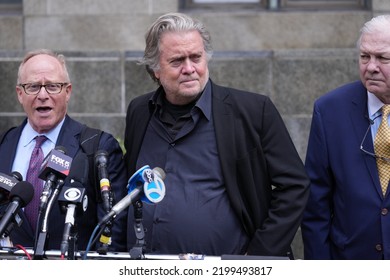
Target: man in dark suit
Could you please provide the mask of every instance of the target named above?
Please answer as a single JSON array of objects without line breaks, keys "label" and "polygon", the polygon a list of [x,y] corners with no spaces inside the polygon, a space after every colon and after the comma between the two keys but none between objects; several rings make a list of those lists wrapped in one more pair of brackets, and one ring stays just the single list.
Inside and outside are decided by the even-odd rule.
[{"label": "man in dark suit", "polygon": [[315,103],[305,166],[311,181],[309,202],[305,211],[302,226],[305,259],[390,259],[390,216],[388,212],[390,205],[389,189],[386,190],[389,179],[384,179],[383,190],[379,178],[377,165],[384,163],[386,168],[390,170],[387,155],[374,148],[383,113],[381,108],[390,102],[390,15],[375,17],[363,26],[357,45],[360,52],[359,58],[360,80],[342,86],[320,97]]},{"label": "man in dark suit", "polygon": [[[151,76],[159,85],[158,90],[136,98],[129,103],[126,120],[125,145],[127,151],[125,159],[129,176],[144,165],[157,166],[165,170],[166,197],[156,205],[144,204],[142,210],[147,254],[178,254],[193,253],[219,256],[225,254],[241,255],[286,256],[292,257],[290,245],[298,228],[308,195],[308,177],[281,117],[269,98],[262,95],[219,86],[209,79],[208,62],[212,55],[210,36],[203,24],[183,14],[174,13],[160,16],[152,25],[146,35],[146,47],[142,62]],[[129,207],[128,245],[131,249],[137,241],[133,227],[134,217],[133,208]]]},{"label": "man in dark suit", "polygon": [[[85,126],[69,117],[67,113],[67,105],[72,93],[72,85],[67,70],[64,56],[56,54],[49,50],[42,49],[27,53],[19,68],[16,90],[18,99],[26,113],[27,117],[20,126],[10,129],[5,136],[0,146],[0,171],[8,175],[13,171],[19,172],[25,180],[29,165],[29,159],[35,143],[35,136],[44,135],[48,139],[42,144],[42,149],[45,156],[56,147],[62,146],[70,158],[75,159],[79,153],[85,152],[81,149],[80,137]],[[107,212],[103,207],[100,195],[99,184],[95,165],[86,167],[86,178],[78,178],[86,189],[88,200],[87,210],[81,216],[77,216],[74,230],[77,234],[77,249],[85,250],[94,229],[100,220]],[[108,162],[107,166],[114,203],[126,195],[127,180],[123,160],[123,153],[117,141],[110,133],[102,132],[97,150],[106,151],[108,155]],[[47,243],[45,249],[50,250],[59,250],[63,236],[65,221],[65,214],[61,210],[56,200],[48,218]],[[28,248],[34,246],[39,228],[34,232],[33,227],[26,218],[25,209],[20,209],[19,214],[23,221],[20,227],[16,227],[11,231],[10,240],[13,245],[21,245]],[[126,214],[122,214],[114,222],[112,228],[112,244],[104,240],[103,244],[111,246],[107,250],[126,251]],[[92,145],[94,134],[89,139],[85,139],[87,145]],[[65,179],[64,186],[70,186],[69,177]],[[36,188],[35,195],[40,196]],[[79,162],[78,167],[84,168]],[[89,175],[92,171],[95,177]],[[97,180],[91,183],[92,178]],[[71,165],[69,176],[72,172]]]}]

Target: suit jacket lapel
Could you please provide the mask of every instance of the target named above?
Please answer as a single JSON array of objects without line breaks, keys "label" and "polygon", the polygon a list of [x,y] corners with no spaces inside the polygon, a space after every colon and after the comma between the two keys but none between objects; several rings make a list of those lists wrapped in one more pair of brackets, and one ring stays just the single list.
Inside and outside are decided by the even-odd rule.
[{"label": "suit jacket lapel", "polygon": [[212,110],[214,123],[216,134],[216,138],[218,150],[223,170],[224,168],[224,164],[231,161],[231,157],[236,158],[234,147],[234,140],[235,124],[231,109],[232,105],[229,100],[229,93],[223,88],[216,85],[212,83]]},{"label": "suit jacket lapel", "polygon": [[80,148],[78,135],[80,134],[83,126],[79,123],[66,116],[66,118],[63,125],[58,137],[57,141],[56,146],[62,146],[64,147],[66,151],[66,155],[67,155],[72,158],[74,158],[77,152]]},{"label": "suit jacket lapel", "polygon": [[[236,182],[241,179],[238,178],[236,165],[237,159],[236,141],[239,137],[235,134],[236,130],[235,127],[236,125],[232,108],[233,104],[231,102],[229,96],[229,92],[224,88],[214,84],[212,84],[212,109],[218,153],[227,192],[233,207],[237,212],[241,220],[247,220],[241,216],[244,215],[241,211],[244,209],[241,194]],[[245,228],[248,226],[244,223]]]},{"label": "suit jacket lapel", "polygon": [[[367,101],[367,92],[365,87],[360,83],[361,87],[357,87],[356,94],[354,94],[354,99],[352,99],[352,105],[349,113],[353,127],[353,131],[357,140],[362,141],[367,130],[370,125],[370,121],[368,116]],[[373,187],[377,190],[378,194],[382,196],[382,193],[377,169],[376,160],[373,156],[367,155],[363,155],[364,161],[369,172],[373,183]],[[370,129],[367,135],[363,146],[370,151],[374,151],[371,131]]]}]

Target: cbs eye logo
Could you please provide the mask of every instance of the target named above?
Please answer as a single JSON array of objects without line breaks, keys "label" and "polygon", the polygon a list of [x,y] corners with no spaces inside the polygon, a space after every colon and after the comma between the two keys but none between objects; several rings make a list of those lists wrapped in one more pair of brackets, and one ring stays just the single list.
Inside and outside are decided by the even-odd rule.
[{"label": "cbs eye logo", "polygon": [[86,211],[87,209],[88,203],[88,199],[87,195],[84,195],[83,197],[83,193],[77,188],[68,188],[64,193],[64,198],[68,201],[77,202],[81,202],[83,211]]}]

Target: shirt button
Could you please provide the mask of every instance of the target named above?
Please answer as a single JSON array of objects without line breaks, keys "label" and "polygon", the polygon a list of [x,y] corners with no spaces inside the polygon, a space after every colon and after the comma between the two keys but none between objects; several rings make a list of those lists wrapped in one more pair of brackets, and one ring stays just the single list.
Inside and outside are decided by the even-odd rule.
[{"label": "shirt button", "polygon": [[158,219],[157,217],[154,221],[154,224],[158,224],[160,221],[159,217]]},{"label": "shirt button", "polygon": [[381,244],[377,244],[375,247],[376,250],[378,251],[382,251],[382,245]]},{"label": "shirt button", "polygon": [[381,214],[384,216],[388,214],[388,209],[387,208],[383,208],[381,211]]}]

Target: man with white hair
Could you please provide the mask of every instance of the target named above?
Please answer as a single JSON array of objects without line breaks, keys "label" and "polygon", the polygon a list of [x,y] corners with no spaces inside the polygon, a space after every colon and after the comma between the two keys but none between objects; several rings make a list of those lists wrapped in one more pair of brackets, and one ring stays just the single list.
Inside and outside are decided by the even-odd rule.
[{"label": "man with white hair", "polygon": [[315,103],[305,165],[311,181],[311,192],[301,228],[304,244],[305,259],[390,259],[390,198],[388,189],[390,170],[390,136],[387,122],[388,118],[390,99],[390,15],[382,15],[372,19],[363,26],[357,44],[359,56],[360,80],[342,86],[320,97]]}]

